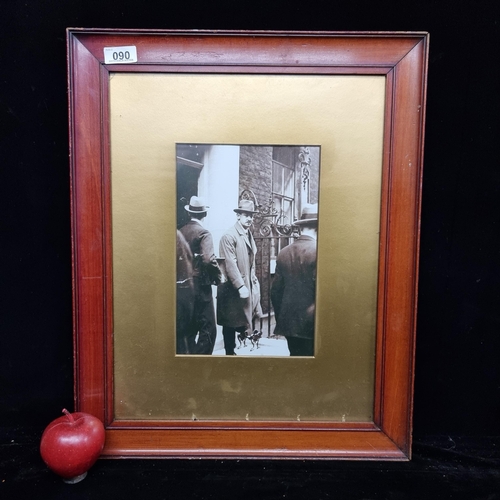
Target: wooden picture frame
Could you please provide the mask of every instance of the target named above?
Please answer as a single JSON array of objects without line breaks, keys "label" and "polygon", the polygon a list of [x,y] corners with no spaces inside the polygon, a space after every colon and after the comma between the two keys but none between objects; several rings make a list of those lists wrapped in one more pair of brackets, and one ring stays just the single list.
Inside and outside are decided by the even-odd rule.
[{"label": "wooden picture frame", "polygon": [[[81,29],[72,28],[67,31],[68,54],[72,208],[74,326],[75,409],[98,416],[106,426],[104,457],[309,458],[409,460],[411,456],[411,442],[421,185],[429,34],[425,33],[279,32],[168,31]],[[117,271],[113,261],[118,228],[113,218],[118,210],[112,201],[122,184],[112,177],[112,165],[120,153],[113,145],[120,126],[111,124],[116,104],[109,87],[113,76],[182,75],[181,87],[191,78],[220,78],[238,75],[276,78],[305,77],[309,102],[315,99],[311,78],[321,77],[322,82],[336,77],[382,78],[383,103],[380,139],[373,142],[380,150],[380,176],[376,234],[376,279],[373,322],[373,363],[369,365],[370,417],[323,418],[320,408],[314,418],[267,418],[235,417],[231,413],[225,418],[179,418],[168,414],[163,418],[117,416],[120,412],[116,396],[117,376],[122,378],[117,351]],[[324,198],[320,197],[319,217],[322,234],[327,234],[331,215],[326,209],[332,178],[326,177]],[[165,258],[169,263],[167,274],[174,269],[174,235],[166,238]],[[336,138],[320,146],[335,158]],[[331,336],[325,319],[317,327],[317,335]],[[166,142],[194,142],[191,137],[166,138]],[[329,308],[328,292],[322,291],[322,309]],[[334,273],[324,290],[337,287]],[[310,365],[303,364],[302,378],[307,381]],[[352,151],[364,148],[358,139],[353,139]],[[173,304],[172,293],[166,291],[169,307]],[[131,46],[137,50],[137,62],[129,51]],[[161,334],[165,337],[174,335],[167,327]],[[332,159],[331,176],[339,168]],[[320,107],[334,106],[325,100]],[[166,349],[167,358],[176,354]],[[111,55],[105,60],[105,47]],[[229,360],[223,361],[226,370]]]}]

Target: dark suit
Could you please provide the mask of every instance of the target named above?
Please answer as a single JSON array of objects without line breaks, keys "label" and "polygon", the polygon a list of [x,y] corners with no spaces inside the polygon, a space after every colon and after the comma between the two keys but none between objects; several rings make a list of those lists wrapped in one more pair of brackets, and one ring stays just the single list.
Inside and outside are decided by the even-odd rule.
[{"label": "dark suit", "polygon": [[278,255],[275,277],[271,288],[271,298],[275,313],[276,323],[275,334],[287,337],[291,355],[298,355],[309,356],[314,355],[314,331],[316,280],[316,240],[310,236],[302,235],[292,244],[284,248]]},{"label": "dark suit", "polygon": [[177,254],[176,277],[177,281],[176,290],[177,295],[176,300],[176,352],[179,354],[189,354],[194,352],[196,346],[193,337],[189,333],[191,329],[195,292],[194,294],[192,255],[189,246],[186,241],[181,232],[177,229]]},{"label": "dark suit", "polygon": [[214,308],[211,284],[218,285],[221,277],[221,272],[215,257],[212,237],[209,231],[196,220],[191,220],[180,229],[190,248],[193,255],[193,278],[195,297],[193,319],[190,336],[194,339],[198,333],[198,339],[195,350],[192,354],[212,354],[215,342],[216,332],[215,312]]}]

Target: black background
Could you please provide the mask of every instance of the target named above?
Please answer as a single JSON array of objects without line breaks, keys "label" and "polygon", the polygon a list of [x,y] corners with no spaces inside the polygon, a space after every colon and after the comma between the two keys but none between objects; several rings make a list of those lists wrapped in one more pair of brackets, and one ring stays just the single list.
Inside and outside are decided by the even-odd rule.
[{"label": "black background", "polygon": [[[237,496],[275,498],[441,498],[500,499],[500,248],[499,244],[500,194],[500,80],[499,75],[500,27],[499,2],[465,0],[408,2],[264,1],[107,1],[3,0],[0,4],[0,230],[1,245],[0,304],[0,498],[11,498],[23,492],[49,498],[151,497],[216,498]],[[414,461],[404,464],[297,461],[210,461],[153,460],[99,461],[82,484],[67,486],[43,466],[37,449],[42,429],[65,408],[73,406],[70,218],[65,27],[203,29],[427,31],[431,32],[425,148],[414,418]]]}]

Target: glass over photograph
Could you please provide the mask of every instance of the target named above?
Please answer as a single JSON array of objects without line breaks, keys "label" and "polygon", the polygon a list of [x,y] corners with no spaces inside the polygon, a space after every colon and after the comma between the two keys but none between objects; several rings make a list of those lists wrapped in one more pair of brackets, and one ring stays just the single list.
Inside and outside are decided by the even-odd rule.
[{"label": "glass over photograph", "polygon": [[315,356],[316,264],[317,256],[320,147],[308,145],[238,145],[216,144],[176,144],[177,243],[176,309],[176,355],[296,357],[294,356]]}]

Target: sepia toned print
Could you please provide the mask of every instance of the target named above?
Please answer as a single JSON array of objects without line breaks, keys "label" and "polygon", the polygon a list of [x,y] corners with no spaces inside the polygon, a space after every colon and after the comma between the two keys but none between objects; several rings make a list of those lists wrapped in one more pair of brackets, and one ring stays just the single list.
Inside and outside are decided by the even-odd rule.
[{"label": "sepia toned print", "polygon": [[[316,283],[316,255],[320,146],[192,144],[176,144],[177,228],[190,246],[193,273],[191,279],[194,290],[194,309],[190,318],[177,316],[176,353],[195,355],[268,356],[313,356]],[[178,278],[177,311],[190,311],[182,302],[185,292],[178,289],[187,286],[184,278]],[[185,266],[184,257],[178,254],[178,275]],[[209,181],[214,176],[225,181],[216,183]]]}]

